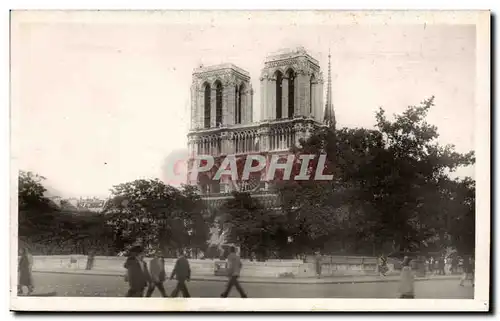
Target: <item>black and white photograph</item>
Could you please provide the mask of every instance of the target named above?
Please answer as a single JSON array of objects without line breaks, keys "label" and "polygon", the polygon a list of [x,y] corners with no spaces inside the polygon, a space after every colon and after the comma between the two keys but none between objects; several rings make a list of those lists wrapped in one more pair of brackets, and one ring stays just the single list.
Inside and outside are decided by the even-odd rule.
[{"label": "black and white photograph", "polygon": [[12,10],[10,15],[11,239],[11,309],[19,311],[313,311],[393,311],[408,310],[485,311],[489,309],[490,259],[490,11],[131,11]]}]

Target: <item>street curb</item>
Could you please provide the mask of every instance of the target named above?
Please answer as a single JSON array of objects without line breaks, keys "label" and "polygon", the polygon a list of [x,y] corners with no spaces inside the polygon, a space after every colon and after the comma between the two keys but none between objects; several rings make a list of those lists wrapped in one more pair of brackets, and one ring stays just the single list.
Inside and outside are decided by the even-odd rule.
[{"label": "street curb", "polygon": [[[347,284],[370,283],[380,283],[399,282],[399,279],[383,279],[361,280],[337,280],[319,279],[323,281],[318,281],[318,279],[301,279],[301,281],[295,281],[291,280],[287,281],[271,278],[268,280],[261,279],[257,280],[239,279],[240,283],[257,283],[280,284],[292,284],[296,285],[301,284],[305,285],[326,284]],[[104,276],[123,277],[123,274],[113,273],[114,272],[92,273],[85,273],[81,271],[57,271],[37,270],[33,270],[34,273],[59,274],[89,275],[96,276]],[[454,276],[435,278],[426,277],[422,278],[415,278],[415,282],[433,280],[439,281],[450,280],[457,280],[461,278],[458,275]],[[218,279],[199,277],[195,277],[190,279],[193,281],[220,282],[226,283],[228,279]]]}]

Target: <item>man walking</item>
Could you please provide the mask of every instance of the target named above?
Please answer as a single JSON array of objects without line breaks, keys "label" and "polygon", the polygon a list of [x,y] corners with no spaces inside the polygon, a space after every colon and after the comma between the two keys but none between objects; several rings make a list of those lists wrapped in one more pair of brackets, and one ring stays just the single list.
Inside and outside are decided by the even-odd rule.
[{"label": "man walking", "polygon": [[126,295],[128,297],[142,297],[144,293],[144,289],[147,287],[151,280],[148,270],[147,265],[143,260],[142,247],[138,246],[134,246],[129,252],[130,253],[123,267],[127,270],[126,276],[126,280],[129,284],[129,289]]},{"label": "man walking", "polygon": [[170,297],[177,297],[178,291],[182,292],[183,297],[190,297],[190,295],[185,283],[185,282],[190,280],[191,272],[189,263],[183,252],[176,262],[173,270],[170,277],[171,281],[175,276],[177,280],[177,284]]},{"label": "man walking", "polygon": [[410,266],[411,259],[409,257],[405,257],[403,261],[402,266],[399,286],[400,298],[407,299],[414,299],[414,277],[413,272]]},{"label": "man walking", "polygon": [[156,250],[154,258],[150,262],[149,270],[151,278],[151,282],[147,292],[146,297],[150,297],[154,291],[157,287],[163,297],[167,297],[167,295],[163,284],[166,278],[165,265],[164,259],[162,254],[160,250]]},{"label": "man walking", "polygon": [[226,290],[221,294],[221,297],[226,298],[230,292],[234,285],[242,298],[247,298],[247,296],[240,284],[238,280],[242,266],[241,261],[239,257],[236,253],[236,248],[233,246],[230,247],[230,253],[227,258],[228,268],[228,274],[229,280],[227,284]]}]

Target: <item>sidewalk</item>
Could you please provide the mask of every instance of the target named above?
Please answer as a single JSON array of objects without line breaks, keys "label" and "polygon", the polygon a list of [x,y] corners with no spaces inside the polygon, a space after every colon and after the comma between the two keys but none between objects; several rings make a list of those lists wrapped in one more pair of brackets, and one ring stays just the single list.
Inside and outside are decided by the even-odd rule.
[{"label": "sidewalk", "polygon": [[[394,282],[399,281],[399,275],[383,276],[346,276],[324,277],[319,279],[315,278],[293,278],[249,277],[240,277],[240,283],[255,283],[288,284],[332,284],[365,283]],[[79,275],[91,275],[108,276],[123,277],[125,272],[124,271],[98,270],[64,269],[52,269],[48,270],[42,269],[34,269],[34,273],[74,274]],[[227,282],[227,278],[222,276],[206,275],[195,275],[190,279],[193,281],[202,281]],[[441,280],[460,279],[460,275],[430,275],[425,277],[417,277],[415,281],[436,280]]]}]

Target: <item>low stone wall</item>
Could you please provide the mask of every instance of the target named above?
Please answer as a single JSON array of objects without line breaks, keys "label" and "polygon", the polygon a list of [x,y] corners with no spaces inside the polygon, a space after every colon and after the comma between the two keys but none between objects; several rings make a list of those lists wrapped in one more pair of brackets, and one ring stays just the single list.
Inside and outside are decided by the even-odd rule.
[{"label": "low stone wall", "polygon": [[85,269],[87,262],[87,256],[83,255],[55,255],[51,256],[33,256],[33,269],[48,269],[52,268],[59,269]]},{"label": "low stone wall", "polygon": [[[323,256],[321,262],[321,276],[346,276],[369,275],[378,275],[378,261],[376,257],[356,256]],[[308,256],[305,261],[312,264],[315,272],[316,267],[315,258],[311,256]],[[393,266],[388,263],[389,273],[393,271]]]},{"label": "low stone wall", "polygon": [[[316,273],[315,263],[311,262],[304,262],[300,260],[272,260],[261,262],[242,260],[243,267],[241,272],[241,276],[246,277],[314,277]],[[335,257],[335,258],[322,263],[322,276],[330,276],[367,275],[376,274],[376,258]],[[34,256],[34,269],[48,270],[53,269],[86,269],[88,257],[83,255],[70,255],[62,256]],[[102,271],[121,271],[125,272],[124,265],[126,257],[110,257],[96,256],[91,270]],[[215,267],[216,263],[224,265],[224,261],[214,260],[207,260],[191,259],[189,260],[193,276],[200,275],[214,275]],[[167,274],[170,274],[173,269],[176,259],[165,259],[165,266]],[[149,263],[151,257],[144,260]]]}]

